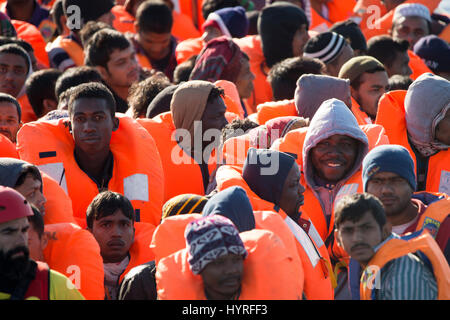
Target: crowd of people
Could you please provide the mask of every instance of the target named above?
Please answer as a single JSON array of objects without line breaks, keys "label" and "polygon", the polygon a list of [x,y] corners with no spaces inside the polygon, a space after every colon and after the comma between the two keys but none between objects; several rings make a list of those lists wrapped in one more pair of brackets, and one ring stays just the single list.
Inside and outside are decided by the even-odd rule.
[{"label": "crowd of people", "polygon": [[441,0],[1,0],[0,5],[0,299],[91,300],[450,300],[450,13],[436,12]]}]

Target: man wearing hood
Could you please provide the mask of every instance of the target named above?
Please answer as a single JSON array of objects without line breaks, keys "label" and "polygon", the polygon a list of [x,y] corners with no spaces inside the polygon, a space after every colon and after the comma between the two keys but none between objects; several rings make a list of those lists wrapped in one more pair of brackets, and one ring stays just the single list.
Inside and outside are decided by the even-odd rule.
[{"label": "man wearing hood", "polygon": [[[438,76],[427,73],[422,75],[411,84],[405,96],[404,91],[399,93],[393,92],[388,94],[380,100],[379,114],[375,122],[384,126],[391,143],[402,145],[408,150],[415,163],[415,171],[417,179],[417,191],[422,191],[450,193],[450,81]],[[402,104],[404,95],[404,112]]]},{"label": "man wearing hood", "polygon": [[246,101],[250,112],[255,112],[257,105],[272,100],[272,93],[271,86],[266,80],[271,67],[277,63],[287,58],[303,55],[303,47],[309,38],[308,32],[309,24],[308,20],[303,10],[292,4],[284,2],[278,2],[265,7],[262,11],[258,19],[258,35],[249,36],[235,41],[250,58],[250,66],[251,72],[255,75],[253,95]]},{"label": "man wearing hood", "polygon": [[43,194],[42,185],[43,184],[41,174],[36,166],[27,162],[18,159],[10,158],[0,158],[0,185],[13,188],[20,193],[43,214],[45,213],[45,208],[44,206],[46,199]]}]

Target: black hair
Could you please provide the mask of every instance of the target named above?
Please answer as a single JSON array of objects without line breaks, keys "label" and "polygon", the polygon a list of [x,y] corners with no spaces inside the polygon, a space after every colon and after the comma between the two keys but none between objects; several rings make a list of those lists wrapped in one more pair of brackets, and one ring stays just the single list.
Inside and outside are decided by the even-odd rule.
[{"label": "black hair", "polygon": [[387,222],[385,211],[382,202],[376,197],[368,193],[354,193],[356,194],[344,196],[337,204],[335,211],[335,227],[338,228],[344,222],[348,220],[355,222],[359,221],[368,211],[372,215],[378,224],[381,230]]},{"label": "black hair", "polygon": [[116,106],[116,102],[114,97],[110,90],[103,84],[93,82],[95,83],[86,83],[82,84],[70,89],[67,93],[69,97],[68,106],[68,113],[70,117],[73,113],[73,106],[76,100],[84,98],[97,99],[102,99],[106,101],[106,105],[110,112],[111,117],[115,118]]},{"label": "black hair", "polygon": [[64,14],[63,1],[61,0],[56,0],[53,5],[50,11],[50,16],[53,22],[57,27],[57,32],[58,34],[62,34],[64,30],[64,28],[60,21],[60,18],[65,15]]},{"label": "black hair", "polygon": [[134,118],[138,118],[142,116],[146,116],[147,109],[152,100],[156,97],[157,94],[167,87],[171,85],[169,78],[163,73],[158,71],[149,77],[139,82],[133,83],[129,90],[129,94],[127,99],[129,107],[132,110]]},{"label": "black hair", "polygon": [[175,84],[179,84],[183,82],[189,81],[189,78],[192,71],[195,66],[196,58],[197,60],[198,55],[194,55],[182,63],[176,66],[174,71],[173,78],[173,83]]},{"label": "black hair", "polygon": [[339,34],[348,40],[353,50],[360,50],[362,54],[365,54],[367,50],[367,44],[366,39],[360,28],[358,24],[356,24],[353,20],[349,19],[348,20],[337,22],[328,30]]},{"label": "black hair", "polygon": [[14,188],[20,187],[25,181],[27,174],[31,174],[35,180],[39,180],[41,183],[41,192],[42,190],[42,178],[38,168],[35,165],[31,164],[26,164],[22,166],[22,169],[16,181]]},{"label": "black hair", "polygon": [[28,217],[28,220],[32,227],[36,232],[38,235],[39,239],[42,239],[42,237],[44,233],[44,220],[41,212],[35,206],[28,202],[30,204],[33,214],[33,215]]},{"label": "black hair", "polygon": [[42,110],[44,109],[43,102],[45,99],[49,99],[53,100],[57,103],[57,99],[55,95],[55,84],[58,78],[62,73],[59,69],[45,69],[44,70],[40,70],[33,73],[31,75],[25,82],[26,92],[28,99],[33,110],[36,116],[39,118],[44,115]]},{"label": "black hair", "polygon": [[374,57],[377,59],[387,67],[391,67],[397,56],[397,52],[406,52],[409,47],[408,41],[404,40],[396,40],[389,36],[384,35],[382,36],[377,36],[370,39],[367,44],[368,44],[367,55]]},{"label": "black hair", "polygon": [[20,124],[21,118],[21,107],[19,103],[16,98],[13,97],[13,96],[6,93],[1,93],[0,91],[0,102],[6,102],[11,103],[16,106],[16,107],[18,114],[18,118]]},{"label": "black hair", "polygon": [[222,130],[222,142],[224,142],[233,137],[238,136],[245,133],[249,130],[255,128],[259,126],[260,125],[256,123],[247,118],[243,119],[235,119],[230,123],[226,124],[225,126]]},{"label": "black hair", "polygon": [[57,80],[55,84],[55,95],[58,101],[62,93],[68,89],[84,83],[93,82],[102,82],[102,78],[100,74],[94,67],[84,66],[78,66],[80,67],[75,67],[65,70]]},{"label": "black hair", "polygon": [[0,46],[0,54],[13,54],[21,56],[25,61],[26,67],[26,73],[28,74],[31,62],[28,54],[25,49],[23,49],[20,45],[15,42],[13,43],[6,44]]},{"label": "black hair", "polygon": [[377,66],[373,68],[362,73],[355,78],[350,84],[350,85],[354,90],[358,90],[362,82],[362,77],[364,74],[365,73],[369,73],[371,74],[382,71],[386,71],[386,69],[382,66]]},{"label": "black hair", "polygon": [[202,13],[203,17],[205,20],[207,19],[209,14],[220,9],[231,7],[242,6],[242,4],[237,0],[203,0],[202,3]]},{"label": "black hair", "polygon": [[291,57],[283,60],[274,65],[270,70],[268,77],[268,80],[272,88],[274,101],[289,99],[293,99],[298,79],[304,74],[324,74],[327,66],[321,61],[319,59],[306,57]]},{"label": "black hair", "polygon": [[115,29],[108,24],[100,21],[89,21],[84,25],[80,31],[79,35],[82,45],[83,48],[86,48],[89,41],[93,36],[95,33],[103,29],[108,29],[113,30]]},{"label": "black hair", "polygon": [[99,193],[92,201],[89,205],[86,212],[86,219],[88,230],[93,228],[94,221],[112,215],[119,209],[122,211],[123,215],[133,221],[134,224],[135,218],[135,213],[132,205],[130,201],[126,197],[119,193],[107,190]]},{"label": "black hair", "polygon": [[396,90],[408,90],[409,86],[411,85],[413,81],[409,76],[401,75],[396,74],[396,75],[391,76],[389,79],[389,91]]},{"label": "black hair", "polygon": [[257,25],[260,12],[259,10],[251,10],[253,11],[248,11],[246,12],[246,16],[249,22],[249,28],[247,34],[248,35],[256,35],[258,34],[258,30]]},{"label": "black hair", "polygon": [[88,42],[87,46],[85,50],[86,55],[85,60],[85,64],[89,66],[99,66],[103,67],[108,70],[107,64],[110,59],[110,55],[116,50],[124,50],[130,47],[131,45],[130,41],[126,37],[125,35],[118,31],[109,29],[101,29],[94,34]]},{"label": "black hair", "polygon": [[214,86],[211,90],[207,99],[207,103],[209,103],[215,100],[215,99],[220,97],[223,98],[225,94],[224,89],[220,88],[221,87]]},{"label": "black hair", "polygon": [[170,8],[163,1],[157,0],[149,0],[139,5],[136,14],[136,21],[139,28],[139,32],[145,33],[148,32],[152,32],[160,34],[167,33],[171,33],[173,22],[172,12]]}]

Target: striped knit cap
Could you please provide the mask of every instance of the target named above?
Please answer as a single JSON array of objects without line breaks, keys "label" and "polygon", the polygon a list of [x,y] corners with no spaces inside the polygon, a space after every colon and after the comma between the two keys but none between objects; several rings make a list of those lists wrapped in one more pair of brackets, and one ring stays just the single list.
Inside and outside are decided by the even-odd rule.
[{"label": "striped knit cap", "polygon": [[314,37],[309,39],[305,46],[304,53],[303,55],[307,57],[319,59],[326,64],[334,60],[341,52],[343,48],[346,41],[344,37],[334,32],[324,32]]},{"label": "striped knit cap", "polygon": [[174,197],[170,199],[163,205],[162,212],[162,219],[172,216],[184,214],[198,213],[202,213],[204,207],[208,200],[209,199],[201,195],[191,194],[182,194]]}]

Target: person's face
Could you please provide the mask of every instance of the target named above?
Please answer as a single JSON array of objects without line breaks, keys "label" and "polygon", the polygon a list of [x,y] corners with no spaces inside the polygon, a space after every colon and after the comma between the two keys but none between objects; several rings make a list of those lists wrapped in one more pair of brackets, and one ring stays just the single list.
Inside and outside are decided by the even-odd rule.
[{"label": "person's face", "polygon": [[395,57],[395,58],[390,67],[386,66],[385,66],[389,77],[390,77],[397,74],[406,76],[410,76],[412,74],[412,70],[409,66],[409,62],[410,60],[407,51],[401,52],[397,51]]},{"label": "person's face", "polygon": [[43,214],[45,213],[45,206],[46,200],[45,196],[41,193],[41,186],[42,184],[40,180],[35,178],[31,173],[28,173],[25,178],[24,182],[19,186],[15,187],[15,190],[22,194],[26,199],[29,202],[37,207],[39,211]]},{"label": "person's face", "polygon": [[150,58],[154,60],[160,60],[164,58],[168,55],[170,51],[171,33],[139,32],[137,34],[137,39],[139,43]]},{"label": "person's face", "polygon": [[225,103],[221,97],[217,97],[217,98],[206,104],[205,110],[201,118],[202,124],[203,134],[209,129],[214,129],[221,130],[228,123],[225,117],[226,107]]},{"label": "person's face", "polygon": [[9,102],[0,102],[0,133],[4,135],[13,142],[15,142],[17,133],[20,127],[19,116],[18,117],[17,107],[13,104]]},{"label": "person's face", "polygon": [[7,93],[17,98],[17,96],[25,83],[28,71],[27,64],[23,57],[15,54],[5,53],[0,53],[0,92]]},{"label": "person's face", "polygon": [[104,263],[114,263],[121,262],[126,257],[131,246],[134,240],[134,233],[135,231],[133,221],[124,215],[121,209],[117,209],[113,215],[106,216],[97,220],[94,220],[91,232],[100,246],[101,253]]},{"label": "person's face", "polygon": [[289,172],[286,180],[283,187],[279,206],[284,212],[290,216],[296,216],[304,202],[304,198],[303,193],[305,192],[305,188],[300,184],[300,171],[298,166],[295,162],[294,164]]},{"label": "person's face", "polygon": [[384,206],[387,218],[396,216],[402,213],[407,207],[411,200],[411,197],[413,193],[413,189],[405,179],[394,173],[390,172],[379,172],[374,174],[368,182],[366,188],[367,192],[375,196],[380,199]]},{"label": "person's face", "polygon": [[203,280],[205,290],[212,299],[229,299],[237,293],[241,285],[244,268],[243,267],[243,258],[241,255],[231,254],[220,257],[206,265],[200,274]]},{"label": "person's face", "polygon": [[384,93],[388,90],[389,81],[387,73],[383,71],[372,73],[364,73],[361,77],[361,83],[358,90],[351,89],[352,91],[352,95],[359,104],[363,110],[365,112],[373,119],[375,119],[377,113],[379,100]]},{"label": "person's face", "polygon": [[303,49],[306,43],[309,39],[308,31],[306,25],[300,25],[302,26],[298,29],[294,35],[292,43],[293,53],[293,57],[300,56],[304,55],[303,54]]},{"label": "person's face", "polygon": [[410,49],[412,49],[416,42],[421,38],[428,35],[430,32],[427,22],[424,18],[418,17],[403,17],[398,19],[393,25],[392,30],[392,38],[402,40],[407,40],[410,45]]},{"label": "person's face", "polygon": [[100,71],[106,83],[114,87],[130,87],[131,85],[139,80],[139,67],[134,49],[131,45],[126,49],[122,50],[116,49],[111,53],[110,58],[107,64],[107,69],[100,67],[99,71]]},{"label": "person's face", "polygon": [[329,75],[337,77],[342,66],[349,60],[354,56],[354,54],[353,50],[350,45],[346,42],[344,46],[340,55],[331,63],[327,63],[327,68]]},{"label": "person's face", "polygon": [[449,109],[446,113],[445,117],[440,121],[436,127],[435,134],[435,138],[442,143],[447,144],[445,145],[450,145],[450,111]]},{"label": "person's face", "polygon": [[37,261],[43,261],[43,251],[45,248],[47,244],[47,237],[45,233],[40,238],[37,231],[33,228],[33,224],[31,223],[30,222],[30,227],[28,231],[28,245],[30,256],[31,259]]},{"label": "person's face", "polygon": [[217,28],[212,26],[207,26],[209,27],[206,27],[202,36],[203,41],[206,43],[215,38],[222,36],[222,32]]},{"label": "person's face", "polygon": [[332,183],[336,183],[346,176],[353,166],[358,152],[358,142],[354,139],[348,136],[342,135],[334,135],[319,142],[311,151],[311,158],[312,164],[315,169],[317,175],[321,178]]},{"label": "person's face", "polygon": [[[28,234],[29,224],[28,220],[25,216],[24,218],[16,219],[2,223],[0,225],[0,253],[5,254],[5,255],[14,250],[18,248],[27,248],[28,240]],[[23,251],[20,251],[16,253],[10,258],[14,258],[25,255]]]},{"label": "person's face", "polygon": [[336,237],[338,242],[350,256],[364,266],[369,262],[375,253],[373,248],[383,241],[388,236],[388,227],[387,223],[382,229],[378,224],[374,217],[370,212],[366,212],[361,218],[360,220],[356,221],[347,220],[341,223],[337,229]]},{"label": "person's face", "polygon": [[70,114],[71,129],[75,144],[75,148],[85,153],[94,155],[99,152],[109,149],[112,132],[116,130],[118,126],[118,119],[112,116],[108,107],[107,106],[107,100],[96,98],[81,98],[74,101],[71,116]]},{"label": "person's face", "polygon": [[239,74],[236,81],[236,85],[239,95],[241,99],[245,99],[250,97],[254,89],[253,82],[255,78],[254,74],[251,72],[250,68],[250,64],[248,59],[244,57],[241,57],[241,66]]}]

